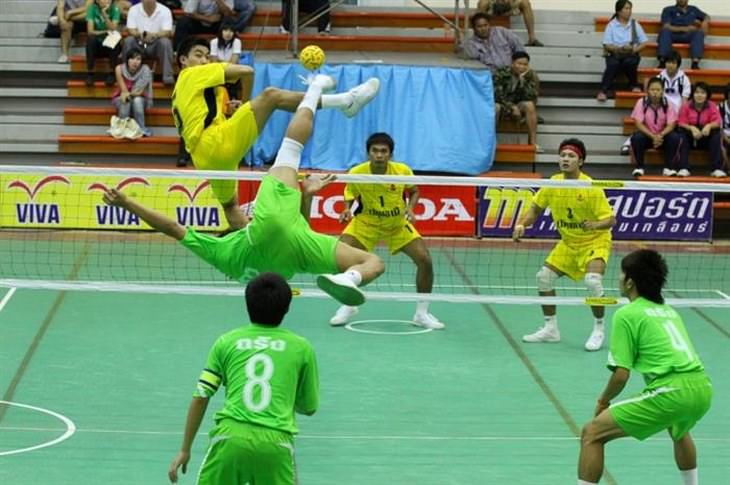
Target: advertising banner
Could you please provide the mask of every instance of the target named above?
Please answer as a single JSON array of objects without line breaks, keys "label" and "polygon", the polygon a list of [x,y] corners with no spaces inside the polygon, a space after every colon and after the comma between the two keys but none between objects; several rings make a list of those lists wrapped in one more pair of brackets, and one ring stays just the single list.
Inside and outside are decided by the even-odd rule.
[{"label": "advertising banner", "polygon": [[116,188],[145,206],[168,215],[183,225],[202,230],[219,230],[226,226],[222,210],[205,180],[109,176],[7,174],[0,177],[0,227],[23,228],[104,229],[150,229],[143,221],[123,208],[108,206],[102,200],[102,193],[108,188]]},{"label": "advertising banner", "polygon": [[[419,186],[420,196],[416,211],[416,227],[421,234],[436,236],[473,236],[475,232],[476,204],[474,187]],[[328,234],[340,234],[345,226],[339,223],[338,219],[345,207],[343,193],[344,183],[334,183],[324,188],[313,197],[310,219],[310,225],[316,231]],[[259,182],[239,181],[239,203],[247,209],[252,209]]]},{"label": "advertising banner", "polygon": [[[612,231],[614,240],[670,240],[707,241],[711,239],[712,231],[712,214],[713,194],[709,192],[690,192],[643,190],[608,189],[604,190],[618,220]],[[528,208],[537,189],[525,188],[480,187],[479,192],[479,235],[483,237],[511,237],[512,229],[522,212]],[[545,238],[556,238],[558,235],[548,208],[526,232],[526,237]]]}]

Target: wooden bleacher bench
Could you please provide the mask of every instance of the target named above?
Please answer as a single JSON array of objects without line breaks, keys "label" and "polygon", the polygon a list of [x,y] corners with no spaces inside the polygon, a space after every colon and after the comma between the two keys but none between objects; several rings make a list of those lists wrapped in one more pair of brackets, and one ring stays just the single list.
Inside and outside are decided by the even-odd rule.
[{"label": "wooden bleacher bench", "polygon": [[[629,91],[616,91],[614,98],[614,108],[624,108],[633,109],[635,105],[637,100],[645,96],[645,93],[636,93]],[[721,94],[717,93],[713,94],[711,99],[716,102],[721,102],[723,99]]]},{"label": "wooden bleacher bench", "polygon": [[[690,79],[693,84],[701,81],[707,83],[712,86],[725,86],[730,80],[730,70],[712,69],[704,69],[696,70],[688,69],[684,71]],[[652,77],[658,76],[661,70],[657,68],[639,68],[638,70],[639,78],[642,83]]]},{"label": "wooden bleacher bench", "polygon": [[[667,177],[655,175],[646,175],[638,177],[638,180],[642,181],[661,182],[673,182],[696,183],[723,183],[730,184],[730,177],[719,178],[706,176],[673,177]],[[730,202],[725,202],[725,204],[730,204]]]},{"label": "wooden bleacher bench", "polygon": [[[699,150],[690,150],[689,155],[689,160],[691,167],[700,168],[709,167],[709,154],[707,151]],[[664,163],[663,152],[658,150],[650,149],[645,153],[645,161],[646,165],[663,166]],[[627,136],[631,135],[636,131],[635,122],[631,117],[625,117],[623,120],[623,134]]]},{"label": "wooden bleacher bench", "polygon": [[[112,94],[116,86],[107,86],[102,82],[95,82],[93,86],[89,87],[82,81],[68,81],[67,84],[68,97],[75,98],[100,98],[111,99]],[[166,86],[160,82],[153,82],[153,95],[155,99],[168,99],[172,96],[173,86]]]},{"label": "wooden bleacher bench", "polygon": [[[730,22],[726,21],[720,21],[710,20],[709,35],[714,36],[730,36]],[[661,28],[661,23],[659,19],[650,19],[645,18],[641,19],[636,19],[647,34],[658,34]],[[598,32],[604,32],[609,21],[610,21],[610,17],[598,17],[594,19],[595,30]]]},{"label": "wooden bleacher bench", "polygon": [[[704,59],[726,60],[730,60],[730,44],[709,44],[705,43]],[[641,57],[651,57],[656,58],[657,54],[657,42],[649,42],[646,47],[641,52]],[[684,60],[690,57],[688,44],[675,43],[677,44],[673,44],[673,49],[678,51]]]},{"label": "wooden bleacher bench", "polygon": [[118,140],[109,136],[95,135],[58,135],[59,153],[76,154],[82,153],[99,154],[170,155],[178,155],[179,138],[175,136],[154,136],[141,138],[133,141],[124,139]]},{"label": "wooden bleacher bench", "polygon": [[535,160],[535,145],[509,144],[498,144],[496,149],[495,162],[529,163],[533,163]]},{"label": "wooden bleacher bench", "polygon": [[[64,124],[71,125],[108,125],[111,117],[117,114],[117,110],[113,107],[85,108],[80,108],[68,107],[64,109]],[[145,111],[145,122],[146,126],[161,126],[170,127],[175,126],[170,108],[150,108]]]}]

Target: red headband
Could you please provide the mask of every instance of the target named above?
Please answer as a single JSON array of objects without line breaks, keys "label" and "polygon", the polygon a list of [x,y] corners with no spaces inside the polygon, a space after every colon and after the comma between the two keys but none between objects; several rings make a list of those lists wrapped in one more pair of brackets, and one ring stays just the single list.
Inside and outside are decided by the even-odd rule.
[{"label": "red headband", "polygon": [[577,154],[580,159],[584,159],[584,155],[583,152],[579,146],[571,144],[567,144],[560,147],[560,151],[567,150],[573,151],[576,155]]}]

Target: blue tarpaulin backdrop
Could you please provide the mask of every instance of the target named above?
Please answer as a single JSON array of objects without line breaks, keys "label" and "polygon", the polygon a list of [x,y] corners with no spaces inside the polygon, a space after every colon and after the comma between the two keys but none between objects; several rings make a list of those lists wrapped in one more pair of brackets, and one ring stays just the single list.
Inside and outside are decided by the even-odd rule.
[{"label": "blue tarpaulin backdrop", "polygon": [[[325,66],[321,72],[334,76],[337,81],[337,92],[343,92],[372,77],[380,78],[381,88],[378,96],[355,117],[349,120],[338,110],[330,109],[317,111],[314,134],[304,151],[302,167],[329,170],[345,170],[366,160],[365,141],[370,134],[381,130],[389,133],[395,140],[394,160],[406,162],[415,170],[438,171],[466,174],[477,174],[490,169],[494,160],[495,140],[493,91],[491,77],[488,71],[451,68],[379,65],[343,65]],[[257,63],[253,96],[269,86],[301,91],[305,88],[297,75],[307,74],[299,64]],[[282,111],[275,111],[253,149],[253,163],[259,165],[274,158],[292,114]]]}]

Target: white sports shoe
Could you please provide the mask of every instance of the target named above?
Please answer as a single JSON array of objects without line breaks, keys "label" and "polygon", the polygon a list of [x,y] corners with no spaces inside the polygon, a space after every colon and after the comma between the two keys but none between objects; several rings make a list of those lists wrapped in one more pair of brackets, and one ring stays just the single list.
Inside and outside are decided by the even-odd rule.
[{"label": "white sports shoe", "polygon": [[439,330],[445,328],[445,324],[439,321],[435,316],[430,313],[418,313],[414,314],[412,323],[413,325],[429,329],[434,329]]},{"label": "white sports shoe", "polygon": [[687,169],[680,169],[677,173],[678,176],[681,177],[687,177],[691,175],[690,171]]},{"label": "white sports shoe", "polygon": [[665,176],[675,176],[677,175],[677,171],[672,169],[666,168],[664,168],[662,172],[662,175]]},{"label": "white sports shoe", "polygon": [[723,177],[727,177],[727,173],[724,171],[720,169],[715,169],[717,170],[713,170],[710,174],[710,176],[719,178]]},{"label": "white sports shoe", "polygon": [[522,337],[523,342],[532,343],[540,343],[544,342],[553,343],[560,342],[560,334],[558,328],[548,328],[547,326],[543,326],[534,333],[526,335]]},{"label": "white sports shoe", "polygon": [[585,349],[588,351],[597,351],[601,349],[604,341],[604,336],[605,336],[603,328],[596,328],[594,327],[593,331],[587,340],[585,344]]},{"label": "white sports shoe", "polygon": [[376,78],[369,78],[366,82],[359,85],[349,91],[349,93],[352,97],[352,101],[350,105],[342,109],[343,113],[350,118],[354,116],[377,95],[380,85],[380,81]]},{"label": "white sports shoe", "polygon": [[361,290],[344,274],[327,274],[319,275],[316,280],[317,286],[343,305],[356,306],[362,305],[365,301],[365,297]]},{"label": "white sports shoe", "polygon": [[336,80],[332,76],[321,74],[317,74],[310,79],[309,79],[307,84],[312,85],[316,85],[321,87],[323,93],[329,92],[335,89],[336,85]]},{"label": "white sports shoe", "polygon": [[330,320],[330,325],[335,326],[339,326],[344,325],[349,322],[352,317],[358,313],[359,309],[353,306],[342,305],[338,309],[335,314]]},{"label": "white sports shoe", "polygon": [[643,176],[645,173],[644,169],[640,168],[637,168],[632,171],[632,176],[636,177],[639,176]]},{"label": "white sports shoe", "polygon": [[69,59],[67,55],[65,54],[61,54],[58,59],[57,62],[60,64],[69,63]]}]

